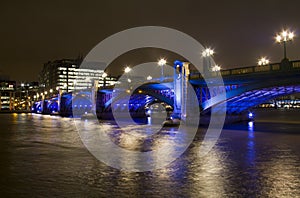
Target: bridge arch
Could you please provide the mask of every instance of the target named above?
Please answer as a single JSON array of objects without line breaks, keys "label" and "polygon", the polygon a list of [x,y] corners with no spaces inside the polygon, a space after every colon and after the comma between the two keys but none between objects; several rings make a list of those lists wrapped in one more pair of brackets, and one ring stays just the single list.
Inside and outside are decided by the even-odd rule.
[{"label": "bridge arch", "polygon": [[55,100],[49,100],[49,102],[47,104],[47,111],[51,112],[49,113],[58,112],[58,102]]},{"label": "bridge arch", "polygon": [[87,91],[80,91],[80,92],[73,94],[75,93],[70,93],[63,95],[62,96],[62,103],[61,108],[60,110],[63,115],[72,115],[73,112],[73,116],[80,115],[84,114],[85,113],[91,112],[93,106],[93,102],[91,98],[91,92]]},{"label": "bridge arch", "polygon": [[300,93],[300,85],[293,80],[295,79],[283,79],[285,80],[280,80],[263,82],[242,86],[230,91],[226,92],[226,96],[227,100],[226,101],[222,100],[217,96],[210,99],[202,104],[202,106],[204,113],[208,111],[212,106],[216,106],[216,108],[222,104],[227,103],[227,112],[230,114],[240,113],[258,105],[271,100],[277,98],[281,96],[290,95],[296,93]]},{"label": "bridge arch", "polygon": [[[136,90],[130,97],[130,101],[131,101],[128,108],[131,112],[132,110],[136,111],[140,111],[146,107],[148,105],[152,103],[158,102],[162,102],[173,107],[174,103],[173,98],[174,94],[171,93],[168,95],[161,94],[154,91],[148,90]],[[125,104],[128,102],[127,101],[123,101],[126,96],[128,99],[128,94],[125,92],[120,94],[119,93],[118,97],[112,98],[105,103],[103,112],[104,111],[108,112],[111,108],[112,103]],[[135,106],[133,101],[138,100],[139,98],[139,103]],[[119,108],[123,108],[125,112],[125,106]],[[143,97],[138,97],[141,96]],[[129,107],[132,106],[134,107]]]}]

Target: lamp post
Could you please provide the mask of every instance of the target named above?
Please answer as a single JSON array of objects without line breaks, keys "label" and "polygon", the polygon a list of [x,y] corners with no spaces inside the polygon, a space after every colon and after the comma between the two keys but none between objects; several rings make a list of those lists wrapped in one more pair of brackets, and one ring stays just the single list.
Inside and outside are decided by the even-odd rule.
[{"label": "lamp post", "polygon": [[21,83],[20,97],[19,101],[20,100],[21,103],[23,95],[22,94],[25,84],[23,83]]},{"label": "lamp post", "polygon": [[162,58],[162,60],[161,58],[158,62],[158,65],[161,66],[161,81],[163,81],[164,77],[164,65],[168,62],[166,60]]},{"label": "lamp post", "polygon": [[130,80],[129,77],[128,73],[132,70],[131,68],[127,66],[128,67],[125,67],[124,71],[126,74],[129,80]]},{"label": "lamp post", "polygon": [[128,67],[125,67],[124,71],[126,74],[128,84],[129,90],[130,88],[131,78],[130,80],[129,76],[130,78],[129,73],[132,69],[131,68],[127,66]]},{"label": "lamp post", "polygon": [[269,59],[266,58],[266,57],[261,57],[260,60],[259,58],[257,63],[259,66],[268,65],[270,63]]},{"label": "lamp post", "polygon": [[53,91],[53,89],[51,89],[49,90],[50,94],[50,97],[52,97]]},{"label": "lamp post", "polygon": [[202,57],[207,58],[208,60],[207,64],[209,64],[205,67],[204,68],[204,73],[208,73],[210,66],[211,68],[210,57],[211,57],[213,56],[215,52],[211,48],[207,48],[205,49],[204,49],[202,53]]},{"label": "lamp post", "polygon": [[283,30],[283,31],[276,35],[275,40],[276,38],[276,42],[281,43],[283,43],[284,49],[284,59],[287,59],[286,47],[286,43],[289,41],[292,41],[295,36],[295,34],[294,33],[287,30]]},{"label": "lamp post", "polygon": [[105,88],[106,84],[106,77],[109,75],[105,72],[104,71],[102,75],[103,81],[103,88]]}]

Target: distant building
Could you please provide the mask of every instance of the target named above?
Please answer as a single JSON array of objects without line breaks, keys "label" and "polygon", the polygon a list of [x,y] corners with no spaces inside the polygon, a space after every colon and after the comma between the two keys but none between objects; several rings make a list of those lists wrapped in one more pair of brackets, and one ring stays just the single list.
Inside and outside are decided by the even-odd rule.
[{"label": "distant building", "polygon": [[103,69],[105,64],[101,63],[92,62],[88,63],[82,63],[82,58],[77,59],[66,59],[51,61],[45,63],[39,77],[40,82],[41,86],[44,86],[44,90],[50,90],[50,89],[54,90],[58,88],[64,92],[69,92],[75,90],[73,89],[79,90],[93,87],[95,81],[97,81],[99,87],[106,85],[111,85],[116,82],[116,78],[110,77],[103,77],[104,71]]},{"label": "distant building", "polygon": [[0,110],[10,110],[14,109],[15,92],[16,88],[16,81],[14,81],[0,80],[0,100],[1,98],[0,105]]}]

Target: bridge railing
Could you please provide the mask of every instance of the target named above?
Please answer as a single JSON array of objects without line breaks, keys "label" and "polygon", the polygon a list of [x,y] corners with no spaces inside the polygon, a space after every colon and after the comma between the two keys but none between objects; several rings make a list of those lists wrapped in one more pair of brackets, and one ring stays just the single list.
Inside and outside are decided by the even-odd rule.
[{"label": "bridge railing", "polygon": [[[211,77],[215,77],[218,75],[227,76],[234,75],[238,75],[254,73],[267,72],[273,72],[279,71],[282,69],[280,63],[274,63],[272,64],[267,65],[263,66],[254,66],[238,68],[223,70],[222,70],[219,72],[213,72],[209,73],[210,78]],[[296,61],[291,61],[291,68],[288,69],[290,70],[299,70],[300,68],[300,61],[298,60]],[[190,74],[190,79],[198,79],[203,77],[201,75],[198,71]]]},{"label": "bridge railing", "polygon": [[300,61],[293,61],[292,64],[292,68],[296,69],[294,68],[300,68]]}]

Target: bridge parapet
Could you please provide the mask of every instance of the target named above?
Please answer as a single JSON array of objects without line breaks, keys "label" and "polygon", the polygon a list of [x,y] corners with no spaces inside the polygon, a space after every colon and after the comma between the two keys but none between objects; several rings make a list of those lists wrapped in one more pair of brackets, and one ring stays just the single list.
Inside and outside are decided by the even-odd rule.
[{"label": "bridge parapet", "polygon": [[[242,75],[255,74],[266,72],[272,72],[291,71],[300,70],[300,60],[295,60],[297,61],[292,61],[277,63],[261,66],[254,66],[237,68],[222,70],[219,72],[210,72],[207,77],[216,77],[217,75],[228,76]],[[202,75],[197,71],[198,72],[192,72],[189,77],[189,79],[193,80],[194,79],[203,79]]]}]

